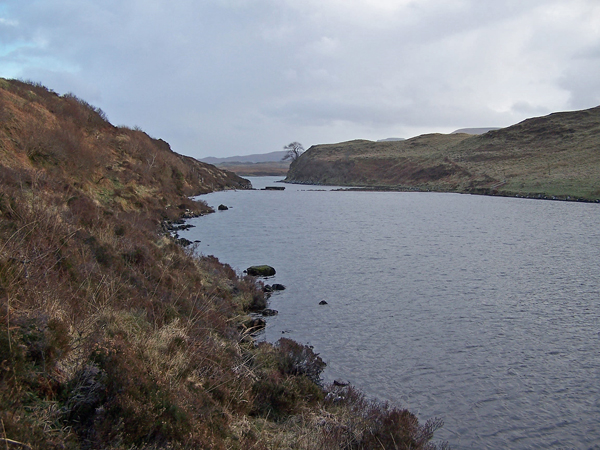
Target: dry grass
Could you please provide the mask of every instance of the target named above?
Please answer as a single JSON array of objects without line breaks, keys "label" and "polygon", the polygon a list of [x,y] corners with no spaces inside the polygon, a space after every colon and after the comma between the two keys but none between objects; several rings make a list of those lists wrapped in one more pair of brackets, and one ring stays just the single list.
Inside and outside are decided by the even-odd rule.
[{"label": "dry grass", "polygon": [[310,348],[285,339],[274,345],[256,345],[244,325],[250,311],[267,306],[262,287],[253,277],[242,277],[212,257],[197,258],[176,243],[161,226],[165,221],[206,212],[206,205],[191,202],[186,195],[216,188],[244,187],[243,180],[172,153],[165,142],[152,139],[140,131],[112,127],[102,112],[73,96],[60,97],[38,85],[0,80],[0,137],[0,347],[0,445],[37,449],[151,449],[382,448],[428,448],[429,436],[410,413],[367,402],[354,391],[332,393],[319,385],[323,362]]}]

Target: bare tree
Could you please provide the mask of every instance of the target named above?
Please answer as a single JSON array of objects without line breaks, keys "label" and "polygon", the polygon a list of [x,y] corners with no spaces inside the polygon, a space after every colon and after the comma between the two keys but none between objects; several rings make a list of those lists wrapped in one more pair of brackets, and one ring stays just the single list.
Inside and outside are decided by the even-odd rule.
[{"label": "bare tree", "polygon": [[292,162],[296,161],[305,150],[302,145],[298,142],[293,142],[283,147],[284,150],[286,150],[286,153],[282,160],[286,160],[290,159]]}]

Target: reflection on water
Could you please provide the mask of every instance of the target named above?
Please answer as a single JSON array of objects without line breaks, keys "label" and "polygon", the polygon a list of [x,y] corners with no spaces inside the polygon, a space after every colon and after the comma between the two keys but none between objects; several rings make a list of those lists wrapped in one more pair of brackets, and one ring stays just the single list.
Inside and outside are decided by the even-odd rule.
[{"label": "reflection on water", "polygon": [[[371,396],[401,404],[424,418],[442,417],[446,425],[435,437],[449,441],[453,448],[599,448],[600,436],[600,334],[600,238],[598,205],[449,194],[412,193],[341,192],[300,185],[285,185],[285,191],[245,191],[214,193],[203,198],[211,205],[227,204],[231,209],[193,220],[195,227],[184,234],[190,240],[201,239],[200,252],[214,255],[240,271],[254,264],[270,264],[278,270],[273,282],[285,284],[288,289],[271,297],[271,306],[281,314],[269,319],[264,338],[274,342],[283,335],[314,346],[328,364],[325,376],[330,381],[338,376],[349,380]],[[274,185],[272,178],[252,179],[254,186]]]}]

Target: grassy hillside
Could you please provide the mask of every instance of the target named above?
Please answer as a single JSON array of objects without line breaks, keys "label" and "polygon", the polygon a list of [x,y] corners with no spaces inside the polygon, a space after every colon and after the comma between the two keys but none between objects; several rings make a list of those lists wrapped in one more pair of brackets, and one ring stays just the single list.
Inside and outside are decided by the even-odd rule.
[{"label": "grassy hillside", "polygon": [[405,141],[395,142],[356,141],[312,147],[291,166],[286,180],[291,182],[375,187],[380,188],[446,191],[597,201],[600,196],[600,107],[582,111],[558,113],[526,120],[516,125],[475,136],[460,133],[447,135],[436,134],[419,136]]},{"label": "grassy hillside", "polygon": [[252,336],[261,323],[256,317],[268,301],[257,279],[242,276],[211,257],[196,257],[191,249],[180,246],[165,229],[176,219],[209,212],[206,204],[190,201],[187,196],[217,189],[250,187],[244,179],[174,153],[164,141],[154,139],[139,130],[113,127],[98,109],[73,96],[59,96],[39,85],[0,79],[0,447],[10,449],[245,449],[290,448],[307,449],[434,448],[428,444],[438,423],[433,421],[420,425],[411,412],[369,401],[350,387],[321,387],[318,380],[324,364],[310,348],[282,338],[277,345],[257,344]]}]

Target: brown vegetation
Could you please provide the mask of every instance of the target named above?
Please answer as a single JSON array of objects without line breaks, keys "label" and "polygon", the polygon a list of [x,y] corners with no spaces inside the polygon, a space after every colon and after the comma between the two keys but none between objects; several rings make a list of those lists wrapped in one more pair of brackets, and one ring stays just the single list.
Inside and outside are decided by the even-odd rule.
[{"label": "brown vegetation", "polygon": [[369,401],[351,388],[319,386],[323,362],[310,348],[282,338],[277,345],[255,343],[246,325],[250,313],[267,305],[261,286],[253,277],[243,277],[211,257],[196,257],[190,248],[183,248],[160,227],[164,221],[207,212],[207,205],[189,200],[187,196],[216,189],[249,187],[245,180],[172,152],[167,143],[149,137],[141,131],[112,126],[101,111],[70,95],[61,97],[37,84],[0,80],[0,446],[8,448],[55,449],[248,449],[286,448],[309,449],[433,448],[429,443],[438,423],[434,421],[421,425],[410,412]]},{"label": "brown vegetation", "polygon": [[443,191],[595,201],[600,200],[600,152],[600,107],[587,110],[552,114],[548,116],[529,119],[511,127],[491,131],[478,136],[458,133],[448,135],[436,134],[424,135],[403,141],[387,142],[355,141],[312,147],[292,164],[286,180],[290,182],[371,187],[404,190],[424,190]]}]

